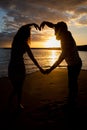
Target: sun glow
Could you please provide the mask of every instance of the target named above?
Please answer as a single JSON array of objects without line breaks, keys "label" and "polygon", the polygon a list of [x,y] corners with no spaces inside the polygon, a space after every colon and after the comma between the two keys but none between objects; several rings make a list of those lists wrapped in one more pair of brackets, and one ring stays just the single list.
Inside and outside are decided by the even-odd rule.
[{"label": "sun glow", "polygon": [[49,48],[55,48],[60,47],[60,41],[56,40],[56,37],[54,36],[52,37],[50,37],[52,38],[48,40],[45,44],[46,47]]}]

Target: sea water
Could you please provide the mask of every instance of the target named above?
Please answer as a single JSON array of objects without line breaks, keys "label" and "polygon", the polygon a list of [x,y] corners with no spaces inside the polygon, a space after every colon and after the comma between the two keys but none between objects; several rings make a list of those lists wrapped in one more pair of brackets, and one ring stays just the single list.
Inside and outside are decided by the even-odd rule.
[{"label": "sea water", "polygon": [[[45,69],[50,68],[53,64],[58,58],[61,52],[61,50],[56,49],[52,50],[54,49],[31,49],[32,52],[34,56],[42,68]],[[3,48],[1,48],[0,51],[0,77],[7,77],[8,75],[8,66],[10,58],[11,51],[10,47],[9,49]],[[25,54],[24,57],[24,61],[26,69],[26,74],[29,74],[39,70],[34,64],[30,58],[29,58],[27,54]],[[81,58],[83,63],[82,68],[83,70],[87,70],[87,59],[86,61],[87,57],[87,52],[85,51],[79,51],[79,54]],[[64,60],[61,64],[61,65],[60,69],[62,67],[66,68],[67,66],[66,62]]]}]

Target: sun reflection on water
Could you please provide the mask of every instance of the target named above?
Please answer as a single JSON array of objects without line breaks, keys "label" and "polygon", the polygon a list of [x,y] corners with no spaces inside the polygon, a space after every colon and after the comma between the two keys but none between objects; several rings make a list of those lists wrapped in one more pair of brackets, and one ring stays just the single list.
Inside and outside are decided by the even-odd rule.
[{"label": "sun reflection on water", "polygon": [[59,50],[54,50],[50,51],[50,58],[49,56],[50,60],[49,62],[51,62],[48,64],[53,65],[55,63],[59,56],[58,51]]}]

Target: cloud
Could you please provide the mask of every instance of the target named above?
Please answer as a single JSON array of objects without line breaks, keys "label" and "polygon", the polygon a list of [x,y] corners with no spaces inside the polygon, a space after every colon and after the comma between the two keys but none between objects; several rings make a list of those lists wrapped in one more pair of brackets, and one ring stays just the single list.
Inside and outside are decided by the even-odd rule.
[{"label": "cloud", "polygon": [[81,25],[87,25],[87,15],[84,15],[80,18],[79,18],[77,22]]},{"label": "cloud", "polygon": [[79,14],[81,13],[81,14],[85,13],[86,15],[87,11],[87,5],[83,5],[85,6],[81,6],[76,9],[75,12]]},{"label": "cloud", "polygon": [[54,35],[54,30],[46,27],[41,31],[38,30],[38,31],[33,28],[31,32],[32,41],[35,41],[33,42],[37,41],[37,42],[41,41],[45,42],[46,41],[52,36]]},{"label": "cloud", "polygon": [[70,20],[66,14],[67,11],[73,11],[75,16],[76,16],[77,13],[80,13],[80,16],[82,12],[86,13],[87,11],[87,4],[86,0],[66,0],[68,1],[62,0],[62,2],[59,0],[55,1],[57,0],[49,0],[49,2],[46,0],[42,1],[38,0],[28,0],[24,1],[18,0],[2,0],[4,1],[0,1],[0,7],[6,11],[7,13],[8,21],[6,22],[9,22],[11,17],[15,18],[14,19],[14,23],[15,21],[16,23],[21,25],[25,23],[36,21],[38,23],[39,23],[43,20],[49,20],[55,22],[59,20],[63,20],[67,22]]},{"label": "cloud", "polygon": [[[10,35],[11,33],[14,34],[21,25],[34,22],[38,24],[39,24],[44,20],[45,20],[56,23],[57,22],[62,20],[68,23],[77,23],[77,25],[83,25],[81,26],[87,25],[87,0],[66,0],[68,1],[62,0],[63,1],[57,0],[48,0],[50,1],[45,0],[41,1],[42,0],[24,0],[26,1],[18,0],[2,0],[4,1],[0,1],[0,11],[1,13],[1,9],[3,13],[4,10],[4,14],[2,18],[3,20],[3,30],[2,35],[5,35],[4,39],[2,39],[3,43],[5,40],[5,39],[9,41],[8,39],[12,39],[12,35]],[[45,39],[45,38],[44,34],[40,34],[41,37],[37,36],[37,31],[35,36],[35,33],[34,35],[34,39],[36,40],[43,39],[41,38]],[[6,32],[8,33],[3,33]],[[8,34],[9,32],[9,36]]]},{"label": "cloud", "polygon": [[12,39],[15,33],[11,33],[3,32],[4,33],[0,33],[0,47],[7,47],[11,46]]}]

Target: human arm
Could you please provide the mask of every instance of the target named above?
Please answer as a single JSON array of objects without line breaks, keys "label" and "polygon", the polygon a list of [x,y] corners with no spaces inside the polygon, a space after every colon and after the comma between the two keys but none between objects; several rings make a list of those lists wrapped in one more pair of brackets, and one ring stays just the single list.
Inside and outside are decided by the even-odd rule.
[{"label": "human arm", "polygon": [[40,25],[40,30],[42,28],[43,29],[45,25],[46,25],[51,28],[54,28],[55,25],[52,23],[47,21],[43,21]]},{"label": "human arm", "polygon": [[26,49],[27,53],[30,58],[33,62],[39,69],[44,75],[44,71],[40,66],[34,56],[29,46],[27,44]]}]

